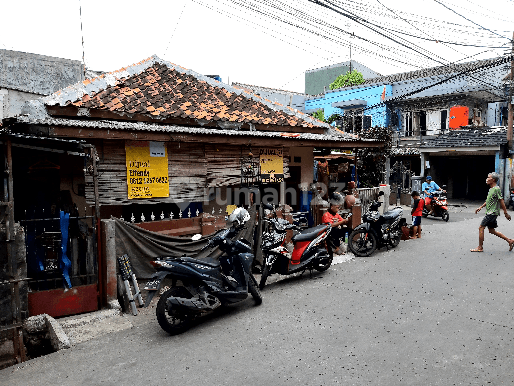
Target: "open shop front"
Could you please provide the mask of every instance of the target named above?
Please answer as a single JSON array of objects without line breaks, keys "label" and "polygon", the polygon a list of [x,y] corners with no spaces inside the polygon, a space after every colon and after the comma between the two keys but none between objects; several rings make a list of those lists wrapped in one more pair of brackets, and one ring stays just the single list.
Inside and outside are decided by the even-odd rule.
[{"label": "open shop front", "polygon": [[495,152],[490,152],[451,152],[430,154],[429,162],[430,168],[425,171],[425,175],[431,175],[433,179],[439,186],[446,185],[448,199],[484,200],[489,189],[485,182],[487,175],[496,170]]},{"label": "open shop front", "polygon": [[30,316],[45,313],[54,317],[64,316],[97,310],[99,308],[98,289],[97,230],[94,207],[85,203],[85,178],[84,173],[92,170],[91,159],[86,148],[78,141],[64,140],[18,135],[11,135],[13,182],[14,220],[23,227],[25,235],[25,245],[27,269],[28,309]]}]

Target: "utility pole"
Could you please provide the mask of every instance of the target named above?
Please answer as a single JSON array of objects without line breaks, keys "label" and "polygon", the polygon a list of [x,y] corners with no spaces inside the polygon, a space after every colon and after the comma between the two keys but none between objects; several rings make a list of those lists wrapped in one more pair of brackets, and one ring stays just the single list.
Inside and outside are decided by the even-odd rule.
[{"label": "utility pole", "polygon": [[510,164],[511,168],[510,172],[511,176],[510,181],[510,185],[509,189],[512,189],[514,186],[514,176],[512,173],[512,164],[513,128],[513,113],[514,111],[513,104],[514,72],[514,33],[513,31],[512,47],[511,54],[513,57],[511,57],[511,67],[509,81],[508,85],[509,89],[508,108],[508,114],[507,137],[507,146],[509,153]]},{"label": "utility pole", "polygon": [[[508,147],[509,151],[514,150],[512,149],[513,141],[513,105],[512,101],[513,97],[514,75],[514,58],[511,58],[511,67],[509,79],[509,88],[508,111],[508,120],[507,135]],[[514,55],[514,34],[513,32],[512,46],[511,55]]]}]

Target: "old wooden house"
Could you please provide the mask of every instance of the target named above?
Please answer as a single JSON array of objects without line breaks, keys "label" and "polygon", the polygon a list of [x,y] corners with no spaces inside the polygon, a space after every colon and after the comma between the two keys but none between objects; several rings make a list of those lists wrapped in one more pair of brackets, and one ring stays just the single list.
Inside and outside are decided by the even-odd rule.
[{"label": "old wooden house", "polygon": [[[14,220],[25,228],[26,252],[32,312],[46,312],[57,316],[96,309],[102,296],[105,275],[100,234],[100,220],[113,216],[127,221],[160,223],[152,228],[174,235],[182,234],[173,219],[189,220],[185,227],[194,227],[193,218],[201,218],[203,213],[224,214],[227,205],[238,204],[240,187],[255,186],[277,193],[279,202],[294,205],[295,196],[313,181],[313,148],[351,149],[384,146],[381,142],[338,131],[328,125],[302,113],[173,64],[154,56],[135,64],[73,85],[42,99],[26,102],[22,115],[3,122],[4,140],[12,173],[12,193],[10,197],[14,202]],[[68,230],[70,267],[64,268],[59,256],[64,223]],[[74,289],[64,294],[63,285]],[[70,292],[75,298],[70,301]]]}]

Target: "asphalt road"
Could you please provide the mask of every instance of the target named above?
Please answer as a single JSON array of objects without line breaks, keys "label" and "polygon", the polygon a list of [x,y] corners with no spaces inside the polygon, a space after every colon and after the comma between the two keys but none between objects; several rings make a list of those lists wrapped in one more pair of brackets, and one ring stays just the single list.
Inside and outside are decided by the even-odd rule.
[{"label": "asphalt road", "polygon": [[[396,249],[388,251],[384,249],[367,258],[357,258],[335,265],[325,273],[284,278],[273,277],[263,292],[263,305],[256,307],[251,299],[207,317],[183,335],[170,337],[157,326],[152,308],[133,318],[135,327],[129,330],[108,334],[77,345],[71,349],[48,355],[0,371],[0,385],[17,385],[306,385],[514,385],[514,315],[512,274],[514,270],[514,252],[509,252],[507,243],[487,233],[483,253],[470,253],[469,249],[477,246],[480,216],[473,213],[476,203],[452,208],[448,224],[439,219],[423,219],[423,239],[402,241]],[[501,217],[498,230],[514,238],[514,224]]]}]

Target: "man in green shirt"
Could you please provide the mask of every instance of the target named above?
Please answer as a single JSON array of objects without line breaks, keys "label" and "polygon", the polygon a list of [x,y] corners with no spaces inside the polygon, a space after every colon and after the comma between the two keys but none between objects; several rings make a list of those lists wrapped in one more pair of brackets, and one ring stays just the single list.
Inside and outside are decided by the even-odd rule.
[{"label": "man in green shirt", "polygon": [[507,220],[511,221],[511,217],[508,213],[500,189],[497,185],[499,178],[499,174],[494,172],[489,174],[486,180],[486,184],[490,187],[487,198],[484,204],[475,210],[476,215],[483,207],[486,207],[486,214],[479,227],[479,246],[475,249],[471,249],[471,252],[483,252],[484,231],[486,226],[490,233],[495,235],[503,239],[509,243],[509,252],[514,248],[514,239],[510,239],[494,229],[498,227],[497,222],[497,218],[500,214],[500,206],[503,211]]}]

